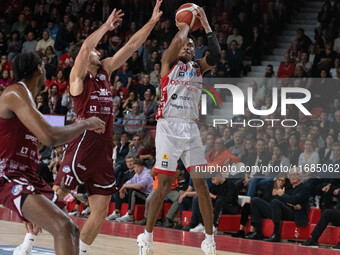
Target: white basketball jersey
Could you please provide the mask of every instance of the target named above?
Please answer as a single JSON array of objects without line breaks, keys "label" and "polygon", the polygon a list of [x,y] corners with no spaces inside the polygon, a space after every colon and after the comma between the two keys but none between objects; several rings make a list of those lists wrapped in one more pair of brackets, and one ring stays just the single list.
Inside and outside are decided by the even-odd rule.
[{"label": "white basketball jersey", "polygon": [[191,61],[186,64],[179,60],[173,67],[169,73],[161,79],[161,101],[157,110],[156,119],[161,118],[166,118],[168,117],[192,120],[197,120],[199,116],[199,104],[201,95],[202,81],[202,77],[199,65],[195,62]]}]

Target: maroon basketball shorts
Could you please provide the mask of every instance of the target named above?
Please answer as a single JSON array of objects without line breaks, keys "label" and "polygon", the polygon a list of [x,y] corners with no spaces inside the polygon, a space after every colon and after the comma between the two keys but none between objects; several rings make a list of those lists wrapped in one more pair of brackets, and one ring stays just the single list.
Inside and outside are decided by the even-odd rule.
[{"label": "maroon basketball shorts", "polygon": [[61,187],[62,180],[66,189],[72,190],[75,189],[78,184],[85,184],[89,196],[97,194],[98,195],[111,195],[118,191],[118,187],[116,185],[113,167],[112,155],[113,149],[112,140],[108,137],[89,131],[85,131],[82,135],[71,142],[68,147],[63,161],[60,167],[54,184]]},{"label": "maroon basketball shorts", "polygon": [[27,176],[18,174],[17,176],[5,177],[0,177],[0,203],[11,210],[16,212],[22,220],[26,221],[22,214],[21,209],[22,197],[25,194],[37,194],[43,195],[56,204],[59,208],[63,209],[66,205],[63,201],[59,200],[57,195],[47,183],[40,177],[36,174],[31,175]]}]

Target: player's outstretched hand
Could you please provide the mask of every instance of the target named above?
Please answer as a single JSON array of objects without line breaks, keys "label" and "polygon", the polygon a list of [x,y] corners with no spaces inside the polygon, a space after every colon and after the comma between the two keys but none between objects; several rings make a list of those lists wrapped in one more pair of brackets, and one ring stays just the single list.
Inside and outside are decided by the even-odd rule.
[{"label": "player's outstretched hand", "polygon": [[189,25],[183,22],[177,22],[176,20],[176,25],[179,30],[181,31],[185,29],[191,30],[190,29]]},{"label": "player's outstretched hand", "polygon": [[158,22],[160,18],[163,13],[164,12],[160,11],[160,7],[162,3],[162,0],[157,0],[157,1],[153,10],[153,12],[152,16],[150,20],[151,22],[156,23]]},{"label": "player's outstretched hand", "polygon": [[86,129],[97,132],[98,133],[104,133],[105,131],[105,122],[97,117],[91,117],[85,120],[87,122],[88,128]]},{"label": "player's outstretched hand", "polygon": [[105,23],[106,24],[109,31],[111,31],[117,28],[122,20],[123,15],[124,17],[124,12],[123,14],[122,10],[118,10],[118,12],[115,8]]}]

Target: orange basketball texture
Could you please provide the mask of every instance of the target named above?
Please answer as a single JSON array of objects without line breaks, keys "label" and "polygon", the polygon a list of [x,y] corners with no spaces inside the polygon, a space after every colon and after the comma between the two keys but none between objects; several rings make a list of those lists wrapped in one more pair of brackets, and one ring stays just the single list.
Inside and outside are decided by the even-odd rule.
[{"label": "orange basketball texture", "polygon": [[199,7],[195,4],[191,3],[186,3],[188,4],[184,4],[177,10],[176,17],[176,21],[181,23],[185,23],[188,24],[191,29],[191,31],[194,31],[200,28],[202,26],[198,17],[196,17],[197,13],[196,9]]}]

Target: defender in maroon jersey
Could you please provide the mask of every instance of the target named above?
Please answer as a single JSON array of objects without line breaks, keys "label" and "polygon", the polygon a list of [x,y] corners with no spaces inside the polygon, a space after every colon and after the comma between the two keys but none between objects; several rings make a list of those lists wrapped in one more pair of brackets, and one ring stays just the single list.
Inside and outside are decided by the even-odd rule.
[{"label": "defender in maroon jersey", "polygon": [[91,116],[96,116],[105,121],[106,125],[106,133],[99,135],[93,132],[86,131],[80,136],[69,144],[66,154],[57,176],[54,188],[61,197],[65,197],[67,193],[78,185],[84,183],[87,189],[89,196],[89,204],[91,211],[90,215],[82,230],[80,240],[80,254],[87,254],[88,245],[91,245],[98,233],[107,214],[110,199],[112,194],[119,190],[115,182],[113,167],[112,156],[113,149],[112,144],[113,131],[112,98],[109,81],[112,72],[123,64],[144,42],[159,19],[162,14],[159,10],[162,0],[157,0],[151,19],[137,32],[130,39],[113,57],[100,61],[99,53],[95,48],[98,43],[107,31],[115,29],[119,24],[123,15],[121,11],[114,10],[109,18],[99,29],[94,32],[83,42],[81,46],[78,44],[70,49],[70,54],[75,61],[70,76],[70,93],[73,96],[78,119],[87,118]]},{"label": "defender in maroon jersey", "polygon": [[8,87],[0,97],[0,200],[1,204],[16,212],[24,221],[28,222],[29,229],[33,229],[33,225],[42,227],[54,236],[56,254],[78,254],[78,248],[79,230],[68,216],[54,204],[59,199],[55,193],[42,178],[37,175],[38,157],[38,141],[49,146],[55,146],[69,142],[87,129],[99,132],[104,132],[104,122],[96,117],[81,121],[72,125],[64,127],[51,127],[35,107],[34,99],[45,82],[45,70],[41,59],[32,53],[25,53],[17,56],[13,63],[13,69],[16,79],[21,81]]}]

